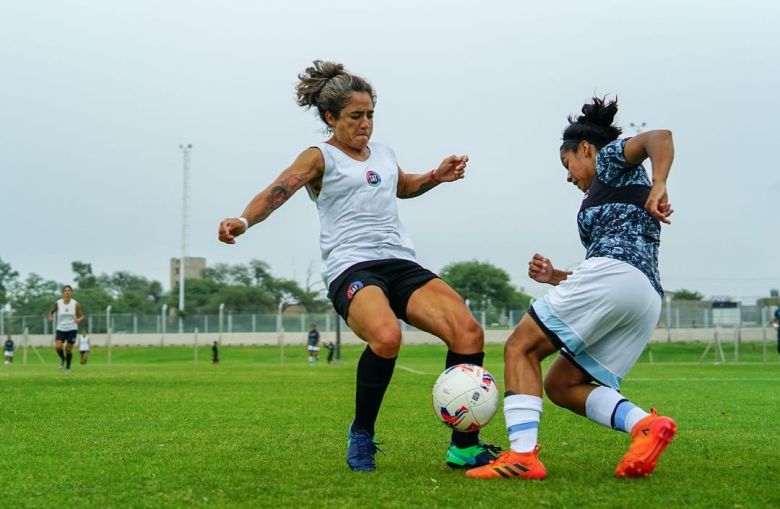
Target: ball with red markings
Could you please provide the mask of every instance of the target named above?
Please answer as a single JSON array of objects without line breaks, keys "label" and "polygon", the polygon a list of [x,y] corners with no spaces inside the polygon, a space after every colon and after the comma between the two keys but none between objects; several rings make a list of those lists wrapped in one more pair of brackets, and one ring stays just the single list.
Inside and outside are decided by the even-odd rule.
[{"label": "ball with red markings", "polygon": [[488,371],[479,366],[471,364],[458,364],[447,369],[439,376],[433,388],[432,398],[434,411],[438,419],[449,427],[459,431],[469,432],[476,431],[488,424],[497,412],[499,400],[499,390],[494,378]]}]

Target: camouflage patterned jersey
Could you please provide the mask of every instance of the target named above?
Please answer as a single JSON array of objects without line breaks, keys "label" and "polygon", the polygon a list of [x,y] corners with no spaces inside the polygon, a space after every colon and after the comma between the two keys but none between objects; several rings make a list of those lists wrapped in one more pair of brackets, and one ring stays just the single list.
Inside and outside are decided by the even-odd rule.
[{"label": "camouflage patterned jersey", "polygon": [[643,165],[629,165],[624,156],[624,148],[627,138],[610,142],[598,152],[596,163],[596,175],[583,200],[578,216],[578,226],[581,240],[587,251],[586,258],[605,257],[623,261],[637,268],[645,274],[659,294],[663,295],[658,268],[658,251],[660,243],[660,223],[644,210],[644,205],[651,188],[651,182]]}]

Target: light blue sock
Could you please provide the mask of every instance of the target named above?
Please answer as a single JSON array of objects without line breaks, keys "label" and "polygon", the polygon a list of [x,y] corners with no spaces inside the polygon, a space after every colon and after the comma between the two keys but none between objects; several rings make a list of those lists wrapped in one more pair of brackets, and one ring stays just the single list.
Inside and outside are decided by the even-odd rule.
[{"label": "light blue sock", "polygon": [[617,391],[608,387],[600,386],[593,390],[588,397],[586,401],[586,416],[591,420],[601,425],[629,433],[637,422],[649,414],[626,399]]},{"label": "light blue sock", "polygon": [[637,422],[649,414],[626,399],[619,403],[614,412],[613,423],[613,428],[630,433]]}]

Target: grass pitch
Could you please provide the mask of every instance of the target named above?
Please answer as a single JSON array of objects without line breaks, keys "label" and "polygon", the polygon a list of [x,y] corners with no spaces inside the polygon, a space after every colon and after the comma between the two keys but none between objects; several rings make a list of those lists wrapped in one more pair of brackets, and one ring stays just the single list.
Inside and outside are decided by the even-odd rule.
[{"label": "grass pitch", "polygon": [[[698,364],[703,345],[653,345],[654,365],[645,356],[624,382],[623,393],[645,409],[653,406],[676,419],[680,431],[649,479],[615,480],[614,467],[630,443],[627,435],[601,427],[546,402],[540,430],[541,457],[550,475],[545,481],[475,481],[445,467],[443,458],[450,433],[434,417],[430,401],[430,388],[444,365],[444,346],[404,346],[376,428],[385,454],[377,455],[378,471],[372,474],[352,474],[345,465],[346,430],[353,413],[355,365],[362,348],[345,347],[343,364],[307,366],[303,347],[287,347],[284,366],[278,348],[222,348],[220,365],[211,365],[206,347],[199,351],[200,363],[194,364],[192,348],[114,348],[110,366],[102,350],[95,350],[87,366],[74,365],[71,375],[59,370],[53,350],[42,351],[46,365],[33,356],[0,369],[0,507],[184,507],[481,508],[504,507],[600,508],[743,508],[780,507],[777,425],[780,420],[780,365],[774,352],[769,363]],[[481,434],[486,441],[507,446],[501,413]],[[502,385],[501,345],[488,345],[486,366]]]}]

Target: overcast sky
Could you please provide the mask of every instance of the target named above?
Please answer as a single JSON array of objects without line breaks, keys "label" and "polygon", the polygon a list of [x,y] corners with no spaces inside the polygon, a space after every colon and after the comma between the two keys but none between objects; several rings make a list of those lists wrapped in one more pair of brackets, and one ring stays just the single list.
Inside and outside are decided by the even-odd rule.
[{"label": "overcast sky", "polygon": [[0,221],[2,225],[0,257],[25,276],[32,272],[63,283],[72,282],[71,261],[90,262],[96,274],[125,270],[168,284],[169,258],[181,255],[182,159],[179,143],[192,143],[190,228],[187,254],[207,258],[208,264],[265,259],[278,277],[319,280],[318,216],[315,206],[302,191],[233,246],[218,243],[215,232],[222,217],[234,216],[304,148],[325,138],[320,120],[294,103],[295,78],[314,58],[335,60],[372,82],[378,95],[373,139],[392,145],[405,172],[429,171],[447,154],[469,154],[468,178],[398,205],[422,264],[437,271],[450,262],[476,259],[504,267],[517,287],[539,297],[545,288],[526,277],[527,261],[537,250],[562,268],[573,268],[584,256],[575,225],[582,194],[567,182],[557,154],[565,119],[594,94],[619,96],[618,122],[631,134],[630,122],[673,130],[677,155],[667,184],[675,213],[662,235],[660,270],[666,290],[686,288],[707,294],[757,298],[780,286],[780,175],[777,165],[780,71],[779,1],[548,1],[544,2],[411,0],[377,1],[45,1],[3,2],[0,8]]}]

